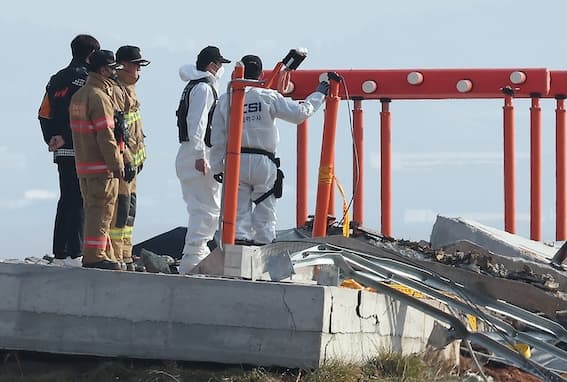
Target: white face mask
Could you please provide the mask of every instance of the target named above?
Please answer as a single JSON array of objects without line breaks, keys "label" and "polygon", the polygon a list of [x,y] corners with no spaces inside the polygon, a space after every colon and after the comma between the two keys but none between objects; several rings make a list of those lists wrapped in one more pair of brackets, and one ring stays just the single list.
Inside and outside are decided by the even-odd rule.
[{"label": "white face mask", "polygon": [[224,66],[221,66],[217,71],[214,76],[218,80],[222,77],[225,71],[225,70]]}]

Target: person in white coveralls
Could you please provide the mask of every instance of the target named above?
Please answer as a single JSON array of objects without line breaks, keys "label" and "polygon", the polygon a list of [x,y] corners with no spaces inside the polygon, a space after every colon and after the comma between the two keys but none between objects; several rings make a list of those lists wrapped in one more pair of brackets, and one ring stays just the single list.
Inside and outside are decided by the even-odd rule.
[{"label": "person in white coveralls", "polygon": [[[275,158],[279,140],[279,133],[274,119],[279,118],[294,124],[299,124],[315,113],[324,102],[329,86],[328,82],[321,82],[314,93],[308,96],[304,102],[300,103],[284,97],[276,90],[254,87],[246,87],[245,94],[241,155],[236,228],[235,236],[237,243],[264,244],[270,243],[276,238],[276,200],[281,194],[283,172],[278,177],[279,158]],[[222,181],[227,141],[227,125],[229,96],[223,93],[214,111],[211,132],[211,168],[217,180]],[[259,56],[247,55],[241,59],[245,69],[244,78],[252,80],[258,80],[262,73],[262,62]]]},{"label": "person in white coveralls", "polygon": [[181,185],[183,198],[186,203],[189,217],[186,237],[179,269],[180,274],[189,273],[198,263],[210,253],[207,242],[212,239],[217,228],[220,209],[220,186],[213,178],[214,173],[210,171],[209,158],[209,148],[206,143],[207,130],[210,126],[212,114],[218,97],[218,81],[224,71],[223,64],[231,61],[222,56],[218,48],[214,46],[206,46],[198,55],[195,65],[185,65],[180,68],[179,73],[182,81],[189,81],[182,94],[177,113],[177,122],[180,146],[176,158],[176,173]]}]

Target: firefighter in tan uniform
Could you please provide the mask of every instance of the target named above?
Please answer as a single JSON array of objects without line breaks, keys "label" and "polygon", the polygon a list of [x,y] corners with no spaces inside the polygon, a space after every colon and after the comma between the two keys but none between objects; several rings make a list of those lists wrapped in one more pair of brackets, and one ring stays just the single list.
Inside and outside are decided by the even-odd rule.
[{"label": "firefighter in tan uniform", "polygon": [[116,53],[116,60],[123,67],[117,71],[118,83],[124,94],[124,105],[125,119],[128,129],[128,135],[127,144],[124,151],[125,175],[124,180],[119,180],[118,195],[113,222],[110,233],[112,243],[115,255],[118,261],[123,265],[123,269],[134,272],[135,268],[132,257],[132,235],[136,209],[136,175],[142,169],[146,156],[140,111],[140,104],[135,91],[135,85],[139,78],[140,67],[149,65],[150,61],[143,59],[139,47],[126,45],[119,48]]},{"label": "firefighter in tan uniform", "polygon": [[85,216],[85,232],[83,254],[83,267],[119,270],[120,266],[116,260],[111,243],[109,233],[118,191],[118,179],[124,178],[124,164],[115,135],[115,125],[114,118],[118,103],[115,92],[115,84],[111,77],[115,76],[117,65],[112,51],[100,50],[92,53],[89,58],[87,83],[73,95],[70,105],[70,122],[75,150],[77,173],[84,202]]}]

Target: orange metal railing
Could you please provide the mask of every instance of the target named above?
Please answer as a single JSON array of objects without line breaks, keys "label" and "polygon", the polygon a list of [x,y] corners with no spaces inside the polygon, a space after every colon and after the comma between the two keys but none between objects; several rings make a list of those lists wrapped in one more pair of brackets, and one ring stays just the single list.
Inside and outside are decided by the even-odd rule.
[{"label": "orange metal railing", "polygon": [[331,80],[326,102],[323,132],[321,155],[318,179],[318,184],[315,215],[313,225],[313,237],[321,237],[326,236],[327,228],[327,220],[334,176],[335,141],[338,111],[340,99],[338,96],[339,86],[339,82],[335,80]]},{"label": "orange metal railing", "polygon": [[[567,71],[553,71],[543,68],[516,68],[511,69],[415,69],[393,70],[334,70],[346,86],[340,87],[338,81],[332,81],[326,106],[318,181],[318,188],[313,231],[314,236],[326,236],[328,212],[332,211],[332,185],[334,178],[335,139],[339,101],[348,97],[356,102],[353,111],[354,148],[353,153],[353,222],[363,224],[364,199],[363,190],[364,184],[362,106],[363,100],[380,100],[382,107],[380,114],[381,157],[381,204],[381,232],[387,236],[392,236],[392,217],[391,140],[392,124],[389,104],[395,100],[408,99],[503,99],[504,181],[504,223],[505,231],[516,233],[515,161],[514,98],[531,98],[530,120],[530,238],[540,241],[542,236],[541,199],[541,143],[542,128],[540,98],[553,98],[557,100],[556,121],[556,240],[567,240],[567,164],[567,142],[565,100],[567,96]],[[308,182],[307,167],[307,122],[298,126],[297,150],[297,226],[304,224],[308,214],[307,197]],[[329,70],[294,70],[286,95],[298,100],[305,99],[319,81],[319,75]],[[267,71],[263,74],[271,79],[264,84],[274,88],[276,75],[282,68],[277,66],[273,71]],[[233,220],[226,220],[227,224],[234,224]],[[239,128],[235,121],[235,130]]]},{"label": "orange metal railing", "polygon": [[353,148],[353,192],[354,196],[353,201],[353,225],[360,225],[363,223],[364,213],[364,196],[363,192],[364,188],[364,164],[363,160],[364,156],[364,147],[363,142],[364,134],[362,101],[359,99],[354,100],[353,115],[353,137],[354,141]]},{"label": "orange metal railing", "polygon": [[514,157],[515,143],[514,120],[514,112],[513,99],[514,91],[510,86],[503,89],[504,96],[503,117],[503,129],[504,153],[503,157],[504,163],[504,220],[505,230],[510,233],[516,233],[515,204],[515,162]]}]

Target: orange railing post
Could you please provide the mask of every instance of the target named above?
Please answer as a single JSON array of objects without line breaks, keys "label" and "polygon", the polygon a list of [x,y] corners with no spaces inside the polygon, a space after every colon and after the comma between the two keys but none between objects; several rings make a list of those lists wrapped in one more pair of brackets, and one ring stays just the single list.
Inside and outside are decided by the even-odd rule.
[{"label": "orange railing post", "polygon": [[504,221],[505,231],[512,233],[516,233],[515,211],[515,167],[514,150],[515,144],[514,121],[514,107],[512,102],[514,91],[510,86],[503,89],[504,96],[503,117],[503,128],[504,152],[503,156],[504,164]]},{"label": "orange railing post", "polygon": [[235,240],[235,234],[237,211],[238,190],[240,163],[240,156],[242,136],[245,90],[246,84],[242,79],[244,75],[244,66],[240,63],[236,63],[230,86],[231,93],[229,125],[225,163],[223,205],[222,228],[222,240],[223,244],[234,244]]},{"label": "orange railing post", "polygon": [[306,57],[306,51],[301,49],[292,49],[275,67],[269,74],[267,80],[250,80],[244,79],[244,66],[241,61],[236,63],[230,84],[230,105],[229,124],[225,162],[222,221],[222,244],[234,244],[237,214],[240,161],[240,155],[242,139],[245,93],[246,86],[272,88],[277,78],[279,80],[278,87],[282,86],[283,91],[289,79],[288,75],[281,76],[281,72],[284,67],[287,72],[295,70]]},{"label": "orange railing post", "polygon": [[530,121],[530,138],[531,142],[530,147],[530,192],[531,197],[530,210],[530,239],[538,241],[542,239],[541,204],[541,121],[540,94],[531,94]]},{"label": "orange railing post", "polygon": [[338,80],[331,79],[330,84],[329,93],[326,100],[321,155],[318,179],[318,184],[316,204],[316,210],[314,219],[312,237],[322,237],[326,236],[327,230],[327,216],[329,208],[329,204],[330,194],[333,182],[334,172],[335,137],[336,135],[337,119],[339,103],[340,99],[338,95],[339,88],[339,84]]},{"label": "orange railing post", "polygon": [[300,227],[304,225],[307,220],[308,216],[307,193],[308,195],[308,122],[306,120],[297,126],[297,135],[296,146],[297,150],[296,169],[296,181],[297,185],[296,192],[296,227]]},{"label": "orange railing post", "polygon": [[277,63],[275,67],[272,71],[269,78],[267,78],[265,83],[264,86],[266,88],[271,88],[276,79],[280,74],[281,71],[284,66],[283,61],[282,63],[281,61]]},{"label": "orange railing post", "polygon": [[567,217],[566,204],[566,164],[567,156],[565,151],[567,147],[566,143],[567,139],[566,132],[567,127],[566,122],[565,96],[558,96],[556,102],[556,183],[556,240],[562,241],[567,239],[567,228],[566,221]]},{"label": "orange railing post", "polygon": [[354,197],[353,208],[353,223],[356,225],[362,225],[364,213],[364,201],[363,197],[364,183],[364,167],[363,154],[364,156],[363,141],[364,136],[363,127],[363,118],[362,101],[359,99],[354,100],[353,115],[353,133],[354,137],[353,150],[353,193]]},{"label": "orange railing post", "polygon": [[381,233],[386,236],[391,237],[392,235],[392,229],[391,225],[392,219],[391,205],[392,201],[391,194],[391,117],[389,109],[390,99],[382,99],[380,100],[382,107],[380,114],[381,142]]}]

